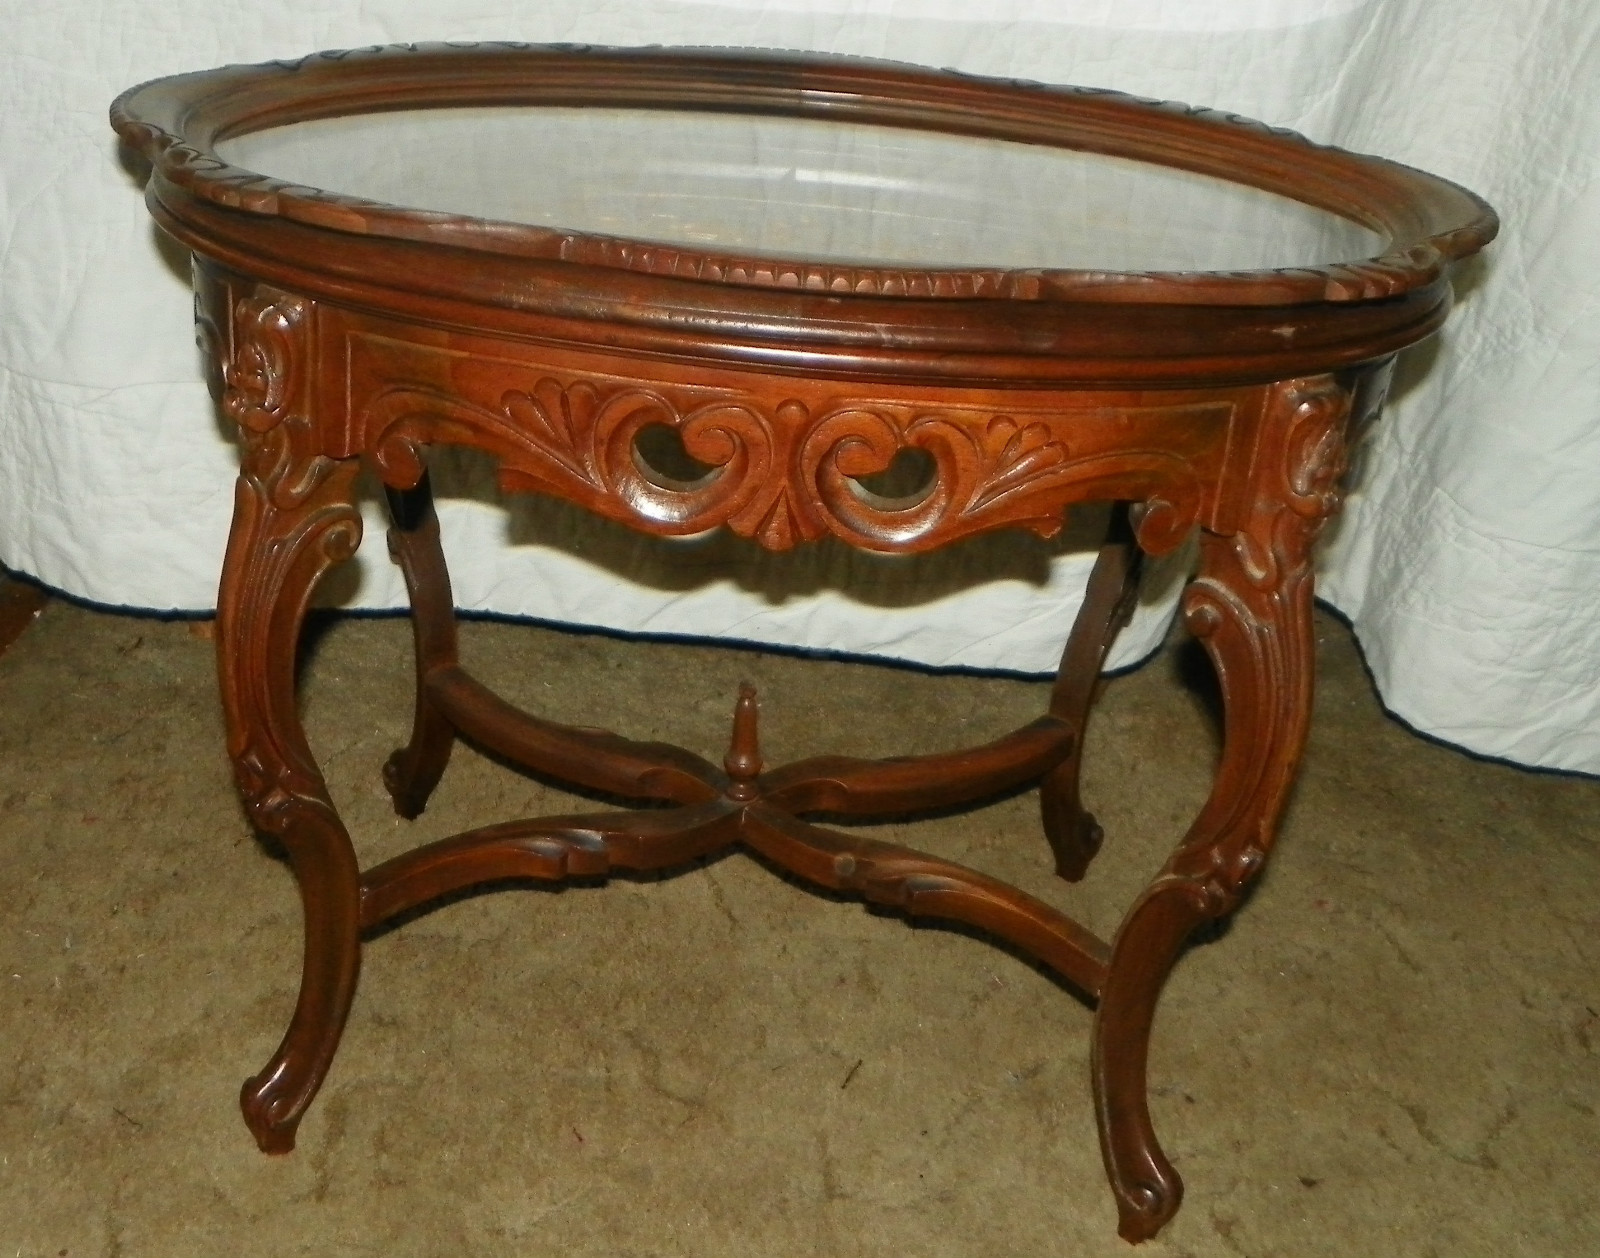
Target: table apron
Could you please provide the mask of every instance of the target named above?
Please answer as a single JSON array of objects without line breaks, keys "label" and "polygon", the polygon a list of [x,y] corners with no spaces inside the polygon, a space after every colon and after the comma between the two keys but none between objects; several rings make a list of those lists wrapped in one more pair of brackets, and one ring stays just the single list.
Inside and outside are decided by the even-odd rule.
[{"label": "table apron", "polygon": [[[1226,473],[1252,447],[1268,387],[1115,390],[865,383],[829,377],[825,358],[804,378],[585,346],[466,333],[337,307],[200,266],[196,278],[201,340],[212,339],[242,425],[260,431],[287,419],[302,428],[305,445],[328,458],[365,457],[389,487],[410,489],[423,475],[422,449],[439,443],[477,448],[497,459],[503,489],[547,493],[649,534],[689,536],[721,526],[776,551],[831,534],[857,547],[883,552],[919,552],[995,528],[1018,527],[1052,537],[1072,503],[1121,500],[1141,504],[1139,540],[1153,554],[1173,549],[1197,523],[1226,530],[1240,509],[1223,487],[1240,479]],[[862,484],[907,455],[923,464],[909,490],[888,498]],[[679,461],[670,473],[653,465],[639,443],[652,430],[678,444]]]}]

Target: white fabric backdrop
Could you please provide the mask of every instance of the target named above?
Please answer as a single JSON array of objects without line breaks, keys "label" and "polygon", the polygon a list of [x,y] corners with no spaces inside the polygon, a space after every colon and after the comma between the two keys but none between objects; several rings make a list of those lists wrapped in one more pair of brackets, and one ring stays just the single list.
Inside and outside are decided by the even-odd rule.
[{"label": "white fabric backdrop", "polygon": [[[1321,593],[1353,620],[1387,705],[1421,730],[1481,752],[1532,764],[1600,772],[1600,8],[1588,0],[989,0],[981,9],[963,0],[448,0],[334,0],[271,7],[244,0],[71,0],[49,6],[1,0],[0,110],[0,561],[82,598],[134,607],[198,610],[211,607],[231,502],[234,453],[199,380],[182,255],[158,242],[104,116],[122,88],[161,74],[369,43],[479,38],[786,47],[864,54],[985,73],[1097,85],[1224,108],[1420,166],[1468,185],[1498,207],[1507,226],[1486,259],[1461,275],[1461,302],[1444,335],[1403,359],[1395,398],[1361,454],[1348,510],[1324,550]],[[1076,600],[1087,560],[1063,547],[995,538],[916,562],[855,556],[827,546],[775,559],[721,537],[694,543],[657,542],[579,520],[557,505],[520,501],[508,512],[473,495],[477,469],[465,466],[443,514],[459,602],[468,607],[659,633],[713,634],[956,665],[1049,671]],[[355,577],[334,592],[351,606],[400,606],[402,586],[370,539]],[[1176,571],[1155,582],[1118,658],[1130,662],[1160,639]]]}]

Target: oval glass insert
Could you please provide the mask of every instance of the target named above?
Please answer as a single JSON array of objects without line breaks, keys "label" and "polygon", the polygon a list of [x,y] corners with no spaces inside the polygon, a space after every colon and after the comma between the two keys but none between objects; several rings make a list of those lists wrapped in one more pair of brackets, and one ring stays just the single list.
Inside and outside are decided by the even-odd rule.
[{"label": "oval glass insert", "polygon": [[1384,238],[1337,215],[1243,185],[1148,163],[1032,144],[818,119],[633,108],[510,106],[395,111],[297,123],[220,141],[215,151],[227,161],[270,177],[394,205],[739,254],[885,266],[1139,270],[1238,270],[1351,261],[1383,252]]}]

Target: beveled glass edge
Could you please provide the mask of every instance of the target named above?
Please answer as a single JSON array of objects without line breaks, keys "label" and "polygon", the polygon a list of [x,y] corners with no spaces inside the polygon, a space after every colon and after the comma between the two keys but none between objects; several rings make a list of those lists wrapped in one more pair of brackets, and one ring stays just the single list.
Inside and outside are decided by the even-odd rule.
[{"label": "beveled glass edge", "polygon": [[[1452,182],[1395,162],[1314,143],[1298,133],[1228,113],[1093,88],[1048,85],[863,58],[739,49],[625,48],[500,42],[380,45],[159,78],[124,91],[111,106],[112,126],[172,186],[214,205],[340,231],[737,286],[890,297],[1258,306],[1386,300],[1434,284],[1448,264],[1477,251],[1497,234],[1498,216],[1481,198]],[[294,122],[395,109],[518,103],[716,109],[884,124],[1049,144],[1175,167],[1262,189],[1350,219],[1389,239],[1383,254],[1342,263],[1239,271],[1141,271],[870,266],[715,251],[408,208],[272,179],[223,161],[212,148],[220,139]]]}]

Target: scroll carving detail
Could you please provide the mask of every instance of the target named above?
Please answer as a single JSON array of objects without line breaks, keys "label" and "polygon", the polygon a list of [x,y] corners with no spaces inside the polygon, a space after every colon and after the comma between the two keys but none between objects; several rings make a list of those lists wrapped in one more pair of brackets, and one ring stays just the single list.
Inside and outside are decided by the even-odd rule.
[{"label": "scroll carving detail", "polygon": [[[1174,861],[1173,872],[1206,878],[1208,911],[1227,912],[1266,855],[1303,741],[1305,715],[1309,710],[1313,664],[1307,631],[1312,591],[1312,547],[1323,526],[1342,504],[1351,395],[1327,377],[1280,386],[1272,401],[1263,449],[1267,467],[1242,529],[1229,538],[1205,537],[1202,573],[1185,592],[1184,613],[1188,626],[1201,640],[1226,639],[1216,644],[1219,671],[1238,720],[1249,721],[1253,729],[1227,732],[1254,746],[1274,744],[1275,754],[1256,759],[1263,776],[1258,791],[1235,791],[1234,808],[1253,815],[1248,824],[1225,826],[1232,838],[1220,847],[1197,843]],[[1210,838],[1214,831],[1197,823],[1195,836]],[[1262,795],[1274,804],[1262,809]]]},{"label": "scroll carving detail", "polygon": [[239,300],[233,314],[235,332],[233,353],[225,368],[226,392],[224,398],[225,413],[245,430],[260,434],[274,428],[290,416],[289,406],[300,392],[307,353],[306,345],[307,305],[303,298],[268,290]]},{"label": "scroll carving detail", "polygon": [[[311,311],[305,299],[262,287],[232,305],[232,351],[224,367],[223,409],[239,426],[243,447],[229,560],[219,614],[223,680],[230,710],[240,716],[230,746],[240,787],[260,828],[280,834],[322,789],[321,778],[301,738],[275,735],[282,725],[269,718],[282,705],[281,696],[269,693],[267,621],[286,596],[307,600],[320,572],[354,554],[363,528],[351,496],[356,464],[321,455],[306,404]],[[245,729],[267,742],[244,746]],[[232,625],[241,626],[238,640],[229,632]],[[246,658],[234,658],[234,648],[241,647]]]},{"label": "scroll carving detail", "polygon": [[[1153,552],[1172,549],[1195,523],[1202,506],[1202,477],[1183,455],[1167,450],[1072,448],[1058,429],[1039,417],[919,409],[874,403],[815,406],[793,397],[771,404],[746,396],[712,395],[684,404],[655,388],[543,376],[527,389],[507,390],[494,407],[430,388],[401,385],[381,391],[366,408],[365,422],[380,474],[394,488],[411,488],[424,473],[420,447],[434,442],[472,444],[497,456],[506,488],[548,492],[647,531],[684,535],[723,526],[774,551],[832,534],[863,548],[896,551],[925,550],[968,534],[1003,526],[1025,527],[1045,537],[1058,532],[1066,504],[1096,498],[1151,498],[1140,540]],[[692,482],[674,481],[651,468],[639,452],[638,438],[651,425],[675,430],[687,455],[709,470]],[[931,482],[905,499],[884,499],[867,490],[862,479],[884,471],[908,448],[926,452],[935,467]]]}]

